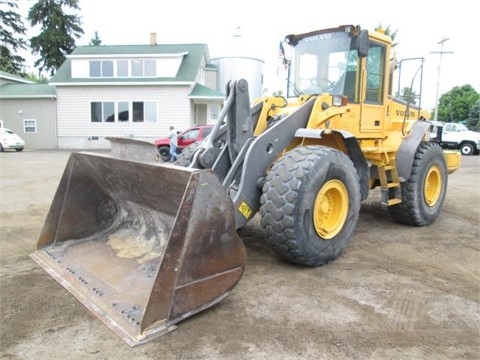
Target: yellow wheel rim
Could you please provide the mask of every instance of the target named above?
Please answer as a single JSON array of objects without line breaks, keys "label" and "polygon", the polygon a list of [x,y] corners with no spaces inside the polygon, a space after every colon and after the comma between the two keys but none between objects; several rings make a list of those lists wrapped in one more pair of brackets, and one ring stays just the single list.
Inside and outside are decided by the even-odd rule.
[{"label": "yellow wheel rim", "polygon": [[430,207],[434,206],[437,202],[440,197],[442,186],[442,179],[440,167],[436,165],[430,168],[426,176],[424,187],[424,196],[426,204]]},{"label": "yellow wheel rim", "polygon": [[338,180],[330,180],[322,186],[316,197],[314,205],[313,217],[315,230],[319,236],[325,240],[330,240],[340,232],[344,225],[348,212],[349,199],[348,198],[348,192],[344,184]]}]

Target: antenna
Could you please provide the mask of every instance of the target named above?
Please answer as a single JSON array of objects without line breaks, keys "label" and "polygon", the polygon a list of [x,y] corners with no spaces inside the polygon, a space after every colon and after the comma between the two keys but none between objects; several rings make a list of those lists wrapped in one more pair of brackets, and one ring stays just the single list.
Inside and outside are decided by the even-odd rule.
[{"label": "antenna", "polygon": [[453,54],[453,52],[449,51],[443,51],[443,46],[445,42],[449,40],[449,38],[447,38],[443,37],[443,39],[436,43],[441,45],[441,50],[438,52],[430,52],[436,54],[440,54],[440,58],[438,68],[437,86],[436,93],[434,115],[434,120],[437,121],[438,117],[438,103],[439,95],[440,77],[441,69],[442,55],[445,54]]}]

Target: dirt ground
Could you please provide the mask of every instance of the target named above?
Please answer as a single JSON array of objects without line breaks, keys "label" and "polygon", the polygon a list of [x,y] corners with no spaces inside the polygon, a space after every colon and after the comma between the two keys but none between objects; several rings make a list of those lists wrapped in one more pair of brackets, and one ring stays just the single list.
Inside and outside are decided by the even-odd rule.
[{"label": "dirt ground", "polygon": [[239,232],[246,244],[248,257],[245,274],[239,283],[225,299],[215,306],[180,323],[176,331],[132,349],[93,315],[30,258],[69,155],[67,151],[25,151],[20,153],[6,152],[0,154],[1,185],[0,254],[0,292],[1,310],[0,359],[228,359],[480,359],[480,238],[479,234],[480,206],[480,156],[463,157],[461,169],[450,176],[447,197],[442,214],[433,225],[423,228],[408,227],[392,222],[386,210],[379,203],[379,193],[374,190],[362,206],[359,223],[354,238],[345,252],[335,262],[319,268],[303,268],[282,261],[262,244],[263,234],[257,219]]}]

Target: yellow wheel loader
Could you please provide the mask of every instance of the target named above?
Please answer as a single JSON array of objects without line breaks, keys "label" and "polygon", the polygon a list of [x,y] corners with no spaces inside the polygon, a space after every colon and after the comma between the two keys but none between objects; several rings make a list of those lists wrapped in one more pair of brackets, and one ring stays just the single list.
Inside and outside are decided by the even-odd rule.
[{"label": "yellow wheel loader", "polygon": [[280,257],[305,266],[319,266],[334,260],[341,254],[354,235],[361,202],[367,198],[371,189],[380,188],[382,199],[393,220],[415,226],[429,225],[438,217],[445,199],[448,175],[460,167],[460,153],[444,151],[429,135],[428,113],[392,96],[391,38],[380,32],[369,32],[357,26],[340,27],[285,37],[291,51],[288,61],[288,91],[286,97],[264,97],[250,104],[247,81],[241,79],[229,81],[224,107],[211,133],[203,142],[186,149],[175,164],[161,163],[152,144],[132,144],[132,140],[112,138],[112,151],[109,156],[84,152],[72,153],[58,188],[32,258],[132,347],[174,330],[177,323],[221,301],[243,276],[245,263],[245,247],[235,231],[248,223],[258,212],[265,232],[265,240]]}]

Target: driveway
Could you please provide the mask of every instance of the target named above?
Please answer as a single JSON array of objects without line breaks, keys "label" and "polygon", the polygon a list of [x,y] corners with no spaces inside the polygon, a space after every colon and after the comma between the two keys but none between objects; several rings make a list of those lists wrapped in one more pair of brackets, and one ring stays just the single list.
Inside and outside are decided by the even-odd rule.
[{"label": "driveway", "polygon": [[0,359],[241,359],[480,359],[480,238],[479,233],[480,205],[480,156],[463,156],[461,169],[449,177],[448,193],[442,214],[432,226],[421,228],[404,226],[392,222],[385,208],[381,206],[379,192],[374,191],[362,205],[359,223],[354,238],[342,256],[330,264],[317,268],[304,268],[284,262],[263,245],[263,233],[257,218],[239,232],[247,247],[246,271],[240,282],[226,298],[213,307],[180,323],[176,331],[132,349],[103,324],[52,278],[30,259],[69,155],[68,151],[40,151],[26,150],[22,153],[11,152],[0,153],[1,204],[0,233],[0,292],[1,310]]}]

